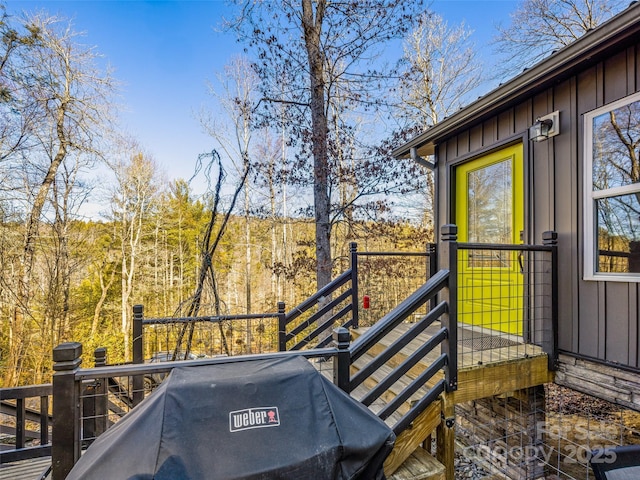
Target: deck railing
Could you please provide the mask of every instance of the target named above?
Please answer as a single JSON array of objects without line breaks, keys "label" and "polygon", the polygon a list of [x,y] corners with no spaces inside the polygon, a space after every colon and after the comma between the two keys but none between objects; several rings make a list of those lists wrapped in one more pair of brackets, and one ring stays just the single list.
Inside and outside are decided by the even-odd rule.
[{"label": "deck railing", "polygon": [[535,352],[534,345],[548,355],[550,371],[557,369],[558,351],[557,327],[558,285],[557,233],[553,232],[543,232],[543,245],[492,245],[473,243],[457,243],[458,278],[455,285],[458,296],[458,341],[460,345],[459,358],[462,367],[501,360],[525,357]]},{"label": "deck railing", "polygon": [[[457,390],[459,362],[464,362],[465,341],[474,341],[491,331],[500,333],[502,327],[505,341],[517,337],[520,343],[540,345],[549,356],[550,368],[555,368],[557,360],[557,249],[555,232],[545,232],[543,246],[483,245],[457,243],[455,224],[441,227],[443,235],[439,253],[441,266],[448,267],[435,273],[431,270],[429,280],[382,318],[352,343],[347,327],[358,326],[357,251],[352,247],[351,269],[288,314],[281,303],[277,313],[259,316],[277,319],[279,332],[278,349],[289,351],[143,364],[143,309],[138,305],[134,311],[134,364],[105,366],[105,349],[96,350],[96,368],[80,369],[82,346],[77,343],[62,344],[54,349],[53,410],[53,435],[56,441],[51,448],[54,480],[63,479],[80,456],[81,448],[107,429],[146,396],[144,378],[162,378],[175,367],[238,362],[284,355],[297,355],[324,360],[315,364],[321,369],[331,368],[334,383],[347,392],[361,391],[365,381],[429,327],[435,331],[430,339],[394,367],[358,400],[369,406],[385,391],[420,362],[427,365],[422,372],[400,391],[377,414],[388,421],[397,434],[408,428],[418,415],[443,392]],[[523,279],[515,298],[523,312],[510,321],[519,326],[497,324],[475,325],[467,320],[464,302],[469,299],[469,292],[464,291],[465,285],[474,281],[470,274],[504,267],[506,259],[510,270]],[[366,355],[402,322],[410,323],[406,333],[383,349],[382,353]],[[404,414],[397,413],[399,405],[415,396],[417,392],[419,397]],[[333,346],[326,340],[312,342],[329,328],[333,330]],[[234,319],[227,317],[206,317],[207,322],[246,320],[242,315]],[[175,319],[146,319],[149,324],[175,321]],[[348,302],[336,310],[352,313],[332,314],[339,302]],[[440,354],[425,358],[440,346]],[[496,278],[481,278],[480,293],[484,281]],[[433,380],[438,372],[443,372],[442,378]],[[430,266],[436,264],[434,257],[429,257]],[[351,369],[357,361],[358,372]],[[185,323],[195,319],[177,319]]]},{"label": "deck railing", "polygon": [[[277,316],[279,323],[279,348],[288,350],[268,353],[152,363],[142,363],[142,345],[144,320],[142,306],[136,306],[134,313],[134,363],[126,365],[106,366],[89,369],[79,369],[82,346],[78,343],[63,344],[54,349],[54,433],[56,440],[52,450],[54,480],[63,479],[79,458],[82,446],[92,441],[96,433],[118,420],[117,407],[124,411],[137,405],[145,396],[144,377],[162,376],[176,367],[184,365],[192,366],[239,362],[277,356],[296,355],[320,359],[319,368],[332,368],[333,383],[347,392],[363,381],[363,374],[351,377],[351,365],[375,342],[400,322],[414,316],[420,308],[435,300],[440,292],[440,303],[421,319],[405,337],[406,343],[438,318],[445,326],[456,321],[447,305],[450,275],[447,271],[438,273],[376,324],[369,332],[350,345],[348,327],[358,327],[357,251],[354,243],[351,248],[351,268],[331,283],[287,314],[281,304]],[[438,383],[423,400],[413,405],[411,409],[392,426],[396,434],[408,427],[416,416],[445,389],[456,389],[456,364],[455,341],[455,328],[446,326],[427,349],[421,349],[421,354],[442,345],[442,354],[430,368],[398,395],[404,401],[424,385],[438,370],[445,370],[446,380]],[[379,412],[380,418],[388,418],[400,405],[400,399]],[[366,367],[366,372],[371,373],[382,365],[389,351]],[[396,379],[413,365],[414,359],[410,359],[398,368],[392,376]],[[149,324],[170,323],[173,319],[148,319]],[[380,393],[377,389],[363,401],[371,401]],[[312,344],[313,348],[305,348],[320,335],[325,338]],[[332,337],[325,336],[328,329],[333,329]],[[220,318],[207,318],[203,321],[219,321]],[[193,322],[195,319],[177,319],[183,322]],[[346,301],[347,305],[336,308],[340,303]],[[332,339],[335,346],[328,347]]]},{"label": "deck railing", "polygon": [[[50,400],[52,393],[52,384],[43,384],[0,389],[0,413],[14,419],[14,425],[2,425],[0,431],[3,436],[11,436],[14,441],[14,449],[0,451],[0,464],[51,455],[50,433],[51,423]],[[30,445],[30,443],[37,443],[37,445]]]},{"label": "deck railing", "polygon": [[[345,383],[346,391],[350,392],[360,385],[436,321],[440,321],[440,328],[428,341],[418,348],[398,365],[363,396],[358,400],[368,407],[381,396],[437,347],[441,346],[441,353],[436,359],[428,363],[428,367],[407,385],[402,388],[376,415],[385,420],[398,411],[401,405],[422,388],[438,373],[444,369],[444,378],[438,381],[400,418],[394,422],[393,429],[396,435],[405,430],[425,408],[429,406],[442,392],[457,390],[457,345],[455,339],[456,323],[455,316],[450,315],[449,303],[444,299],[419,320],[412,324],[411,328],[363,366]],[[350,349],[350,362],[353,363],[367,353],[402,322],[428,302],[436,298],[438,294],[448,290],[451,273],[446,269],[437,273],[425,284],[353,343]],[[455,298],[449,298],[449,302],[455,303]]]},{"label": "deck railing", "polygon": [[[339,348],[323,348],[295,351],[210,358],[197,360],[183,360],[158,363],[130,364],[81,369],[82,344],[75,342],[58,345],[53,352],[54,365],[53,390],[53,435],[54,441],[51,448],[53,471],[53,480],[63,480],[80,457],[82,447],[95,438],[96,430],[87,431],[87,424],[99,425],[108,428],[119,420],[120,414],[115,410],[120,409],[122,414],[132,408],[133,404],[123,400],[130,392],[118,394],[103,387],[110,384],[113,379],[118,379],[120,385],[133,385],[133,379],[148,376],[161,376],[180,366],[211,365],[286,356],[303,356],[307,358],[334,358],[342,352]],[[92,409],[87,413],[87,405],[92,405]],[[325,362],[328,367],[332,362]],[[139,392],[143,397],[146,392]],[[95,389],[87,389],[92,385]]]},{"label": "deck railing", "polygon": [[[351,242],[349,252],[349,268],[327,285],[288,311],[284,302],[277,302],[277,312],[250,314],[184,317],[145,318],[143,305],[134,305],[133,318],[133,363],[141,363],[155,352],[168,352],[173,360],[186,359],[189,352],[208,355],[224,354],[229,355],[291,350],[306,348],[322,348],[330,343],[332,330],[340,326],[347,328],[357,328],[362,324],[361,317],[365,316],[365,325],[372,324],[398,304],[391,299],[382,300],[383,294],[375,280],[382,272],[389,273],[401,281],[394,292],[400,299],[423,284],[436,270],[436,246],[428,243],[424,252],[376,252],[358,251],[356,242]],[[372,305],[362,305],[364,297],[372,299]]]}]

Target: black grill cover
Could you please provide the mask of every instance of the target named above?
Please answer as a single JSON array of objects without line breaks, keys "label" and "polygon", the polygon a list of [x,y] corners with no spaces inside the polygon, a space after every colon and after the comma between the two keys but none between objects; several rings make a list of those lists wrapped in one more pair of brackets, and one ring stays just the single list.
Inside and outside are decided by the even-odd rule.
[{"label": "black grill cover", "polygon": [[176,368],[154,393],[93,443],[74,467],[67,479],[172,479],[362,479],[383,479],[382,464],[392,448],[396,436],[379,418],[328,381],[303,357],[289,357],[284,359],[257,360],[216,365]]}]

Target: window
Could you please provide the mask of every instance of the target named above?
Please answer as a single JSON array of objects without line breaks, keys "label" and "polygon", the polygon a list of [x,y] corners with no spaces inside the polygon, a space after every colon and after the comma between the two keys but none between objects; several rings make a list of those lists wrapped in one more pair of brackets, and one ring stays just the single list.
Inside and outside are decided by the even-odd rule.
[{"label": "window", "polygon": [[[511,157],[507,159],[472,171],[467,174],[468,197],[467,201],[468,209],[467,217],[468,241],[472,243],[482,243],[505,244],[511,243],[513,238],[512,211],[512,164]],[[469,267],[510,267],[509,260],[509,252],[481,252],[469,252]]]},{"label": "window", "polygon": [[585,279],[623,281],[640,281],[640,92],[585,114],[585,123]]}]

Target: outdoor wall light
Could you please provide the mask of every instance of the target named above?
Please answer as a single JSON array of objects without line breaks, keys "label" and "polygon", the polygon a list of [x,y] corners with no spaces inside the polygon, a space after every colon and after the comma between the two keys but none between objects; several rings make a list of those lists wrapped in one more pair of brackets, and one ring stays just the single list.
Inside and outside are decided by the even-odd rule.
[{"label": "outdoor wall light", "polygon": [[538,142],[544,141],[551,137],[559,134],[559,110],[552,113],[538,118],[537,118],[535,123],[529,128],[529,137],[531,141]]}]

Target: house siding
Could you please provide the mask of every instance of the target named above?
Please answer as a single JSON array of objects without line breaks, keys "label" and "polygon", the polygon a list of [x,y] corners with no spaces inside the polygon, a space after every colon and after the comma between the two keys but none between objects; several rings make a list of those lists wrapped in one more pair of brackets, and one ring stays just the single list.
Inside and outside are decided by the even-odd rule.
[{"label": "house siding", "polygon": [[[558,231],[559,260],[559,348],[566,352],[640,369],[640,283],[583,281],[583,266],[583,114],[640,90],[640,43],[636,43],[578,71],[540,92],[453,136],[440,141],[436,146],[439,185],[438,214],[440,224],[454,222],[454,166],[511,142],[519,136],[524,137],[525,171],[525,219],[527,242],[541,243],[543,231],[552,230]],[[527,141],[527,129],[538,116],[560,110],[561,133],[548,141],[537,143]]]}]

